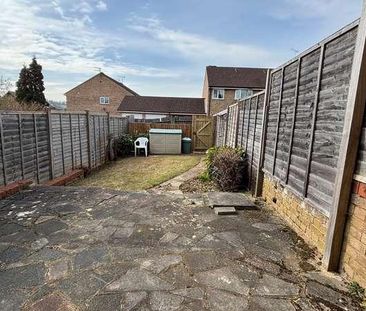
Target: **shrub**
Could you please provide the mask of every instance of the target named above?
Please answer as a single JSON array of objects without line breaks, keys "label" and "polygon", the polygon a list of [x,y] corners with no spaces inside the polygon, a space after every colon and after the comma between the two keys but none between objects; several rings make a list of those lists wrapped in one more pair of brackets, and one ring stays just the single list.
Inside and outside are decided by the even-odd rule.
[{"label": "shrub", "polygon": [[120,157],[124,157],[128,156],[133,152],[134,148],[134,141],[133,137],[129,134],[124,134],[114,140],[114,148],[116,155]]},{"label": "shrub", "polygon": [[134,151],[134,141],[139,137],[147,137],[149,136],[145,134],[133,135],[128,134],[124,134],[114,140],[114,150],[117,156],[121,157],[125,157],[131,155]]},{"label": "shrub", "polygon": [[215,181],[218,185],[222,191],[236,191],[244,187],[246,180],[246,164],[245,155],[242,149],[237,148],[223,147],[217,147],[213,148],[210,148],[207,153],[206,163],[207,167],[207,172],[211,179]]},{"label": "shrub", "polygon": [[203,172],[198,176],[198,179],[203,182],[207,182],[211,180],[211,178],[207,170]]}]

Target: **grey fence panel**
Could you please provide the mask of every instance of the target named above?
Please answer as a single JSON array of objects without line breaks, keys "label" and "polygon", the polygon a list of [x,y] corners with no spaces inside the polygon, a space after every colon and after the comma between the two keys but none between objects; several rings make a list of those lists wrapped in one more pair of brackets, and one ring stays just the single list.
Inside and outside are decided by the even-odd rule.
[{"label": "grey fence panel", "polygon": [[243,126],[244,120],[245,106],[243,101],[242,101],[238,103],[239,114],[238,118],[237,141],[237,145],[238,147],[242,147],[242,142],[244,138],[243,135]]},{"label": "grey fence panel", "polygon": [[49,161],[50,155],[49,151],[48,128],[47,115],[35,114],[33,115],[35,122],[36,120],[37,142],[38,150],[36,150],[36,157],[38,155],[38,168],[39,170],[38,183],[44,182],[50,179],[50,159]]},{"label": "grey fence panel", "polygon": [[305,178],[307,166],[308,150],[309,150],[311,131],[311,123],[313,115],[313,111],[311,110],[317,89],[317,81],[320,53],[320,47],[301,59],[298,91],[297,106],[295,118],[296,122],[294,127],[293,142],[291,153],[288,179],[288,183],[294,190],[300,194],[302,194],[305,187]]},{"label": "grey fence panel", "polygon": [[314,133],[314,137],[309,174],[307,197],[313,201],[319,206],[323,206],[328,212],[332,199],[334,186],[340,145],[343,129],[346,106],[355,45],[357,33],[357,29],[353,29],[337,38],[325,45],[324,52],[324,57],[321,75],[319,96]]},{"label": "grey fence panel", "polygon": [[287,164],[289,159],[289,151],[291,134],[293,119],[293,114],[296,88],[297,74],[298,60],[284,69],[283,83],[282,87],[281,98],[280,114],[278,126],[278,130],[277,134],[278,136],[276,150],[276,156],[274,170],[274,175],[284,182],[286,181],[287,168]]},{"label": "grey fence panel", "polygon": [[233,104],[235,105],[230,106],[228,110],[228,123],[227,132],[226,145],[234,148],[236,147],[236,143],[237,125],[238,109],[238,104]]},{"label": "grey fence panel", "polygon": [[282,78],[282,71],[280,70],[271,75],[271,88],[267,91],[269,91],[269,99],[267,121],[267,132],[265,140],[265,145],[266,145],[264,157],[264,168],[268,173],[273,171],[274,160],[273,162],[276,146],[277,133],[278,125],[278,113],[280,105],[280,101]]},{"label": "grey fence panel", "polygon": [[[5,171],[7,178],[7,182],[12,182],[16,180],[21,177],[21,155],[20,151],[19,130],[19,121],[17,115],[10,114],[4,116],[2,124],[3,130],[4,151],[5,163],[6,161]],[[32,149],[34,146],[34,141],[32,141]],[[33,133],[33,127],[32,130]]]},{"label": "grey fence panel", "polygon": [[240,146],[245,150],[247,149],[248,141],[248,134],[249,118],[251,106],[251,104],[250,100],[244,100],[243,103],[243,111],[244,109],[243,118],[243,122],[240,127],[242,132],[242,138],[241,136]]},{"label": "grey fence panel", "polygon": [[54,177],[62,176],[66,172],[64,164],[64,140],[63,133],[62,116],[59,112],[51,115],[52,138],[53,154]]},{"label": "grey fence panel", "polygon": [[318,45],[308,52],[282,66],[272,73],[270,91],[264,165],[265,171],[282,183],[289,186],[296,194],[303,198],[307,198],[317,208],[329,215],[332,200],[345,112],[355,44],[357,32],[357,27],[353,25]]},{"label": "grey fence panel", "polygon": [[[120,116],[111,117],[107,114],[93,113],[78,113],[52,112],[49,119],[47,113],[14,112],[0,113],[0,186],[24,179],[30,179],[37,183],[41,183],[51,179],[53,174],[53,178],[59,177],[76,168],[87,167],[94,168],[103,164],[107,161],[108,133],[116,138],[124,133],[128,133],[128,119]],[[90,166],[89,161],[90,156],[92,160]]]},{"label": "grey fence panel", "polygon": [[[234,141],[246,151],[249,163],[249,177],[252,185],[258,181],[255,181],[259,168],[302,198],[306,198],[319,210],[329,215],[332,200],[338,161],[338,157],[343,130],[343,126],[357,33],[357,21],[281,66],[272,72],[269,79],[269,86],[267,90],[268,100],[264,103],[264,93],[246,98],[237,105],[231,106],[228,110],[227,122],[225,126],[228,137],[223,142],[232,147]],[[366,117],[360,143],[358,163],[356,173],[366,182]],[[217,121],[217,143],[223,144],[221,138],[222,127],[221,123],[225,122],[223,111]],[[264,152],[263,167],[258,167],[262,149]],[[263,110],[266,106],[266,124],[263,124]],[[265,134],[262,144],[260,140],[263,130]]]},{"label": "grey fence panel", "polygon": [[225,140],[226,122],[227,114],[225,113],[226,114],[217,115],[216,118],[216,130],[215,145],[220,147],[225,145]]},{"label": "grey fence panel", "polygon": [[256,184],[256,178],[261,150],[261,135],[263,118],[264,100],[264,92],[260,92],[248,98],[242,100],[231,106],[226,110],[216,115],[216,146],[221,146],[240,147],[245,150],[248,161],[248,166],[247,175],[250,188],[254,191]]}]

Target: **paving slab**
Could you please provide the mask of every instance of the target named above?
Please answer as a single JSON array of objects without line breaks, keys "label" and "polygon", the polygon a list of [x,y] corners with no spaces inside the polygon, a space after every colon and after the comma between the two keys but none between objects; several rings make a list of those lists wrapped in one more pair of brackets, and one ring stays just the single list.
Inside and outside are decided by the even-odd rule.
[{"label": "paving slab", "polygon": [[77,307],[71,303],[71,302],[62,295],[59,293],[53,293],[51,294],[46,296],[37,301],[31,305],[24,308],[24,311],[41,311],[54,310],[73,311],[77,311]]},{"label": "paving slab", "polygon": [[249,307],[250,305],[250,310],[261,311],[275,310],[278,311],[297,311],[292,303],[293,302],[283,299],[278,299],[259,297],[254,297],[250,302]]},{"label": "paving slab", "polygon": [[122,310],[124,310],[129,311],[134,309],[135,308],[141,307],[141,304],[146,300],[148,296],[147,292],[141,291],[138,291],[134,292],[127,292],[125,295],[123,300],[122,301]]},{"label": "paving slab", "polygon": [[17,267],[11,269],[0,271],[0,289],[11,288],[23,288],[36,286],[42,284],[44,280],[45,276],[45,269],[44,264],[36,264]]},{"label": "paving slab", "polygon": [[234,295],[234,294],[219,290],[213,290],[211,289],[207,291],[208,301],[209,310],[216,311],[248,311],[248,300],[246,297],[238,296]]},{"label": "paving slab", "polygon": [[288,282],[283,280],[278,277],[266,274],[265,274],[258,284],[254,291],[255,295],[268,296],[296,296],[299,292],[300,289],[298,285]]},{"label": "paving slab", "polygon": [[[121,310],[121,305],[122,299],[122,295],[117,293],[117,294],[113,293],[111,294],[107,294],[97,295],[92,298],[87,304],[87,310],[90,311],[98,311],[117,310]],[[126,310],[127,311],[131,309],[129,309],[123,308],[122,310]]]},{"label": "paving slab", "polygon": [[[36,187],[8,198],[6,203],[0,200],[0,310],[27,310],[54,311],[59,305],[64,310],[128,310],[133,311],[172,310],[187,311],[220,310],[240,311],[279,310],[301,311],[320,310],[358,310],[356,305],[348,295],[342,280],[320,272],[314,273],[307,271],[317,266],[314,258],[305,264],[293,233],[274,214],[260,210],[249,210],[231,217],[223,217],[215,214],[209,207],[206,194],[187,194],[143,192],[124,192],[95,188],[57,187]],[[235,208],[233,197],[243,203],[244,194],[227,194],[215,195]],[[193,199],[200,204],[192,204]]]},{"label": "paving slab", "polygon": [[158,292],[152,292],[150,296],[150,305],[152,310],[157,311],[169,311],[178,310],[181,306],[182,302],[183,303],[184,299],[183,297],[165,292],[161,292],[157,291]]},{"label": "paving slab", "polygon": [[238,294],[245,295],[249,295],[249,287],[233,273],[227,268],[222,268],[220,269],[212,270],[199,273],[195,275],[195,278],[198,283],[218,289],[229,291]]},{"label": "paving slab", "polygon": [[135,270],[130,270],[123,276],[117,280],[106,286],[106,291],[143,291],[166,290],[171,290],[175,288],[172,285],[149,272],[141,270],[133,269]]},{"label": "paving slab", "polygon": [[216,207],[233,207],[239,210],[244,209],[257,209],[257,207],[245,194],[241,193],[219,192],[208,192],[207,195],[209,203],[209,206],[213,208]]},{"label": "paving slab", "polygon": [[214,211],[216,215],[233,215],[237,214],[235,207],[230,206],[227,206],[223,207],[214,207]]}]

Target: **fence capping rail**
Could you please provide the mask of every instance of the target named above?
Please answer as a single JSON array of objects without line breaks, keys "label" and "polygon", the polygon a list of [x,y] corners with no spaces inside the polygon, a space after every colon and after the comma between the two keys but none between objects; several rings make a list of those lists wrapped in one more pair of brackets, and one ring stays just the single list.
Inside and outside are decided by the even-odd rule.
[{"label": "fence capping rail", "polygon": [[340,146],[340,150],[331,211],[327,232],[323,263],[327,270],[332,271],[337,271],[339,266],[344,234],[344,230],[350,195],[353,176],[358,150],[359,137],[361,133],[366,101],[366,0],[363,3],[362,13],[358,30],[352,68],[346,109],[344,123],[343,133]]}]

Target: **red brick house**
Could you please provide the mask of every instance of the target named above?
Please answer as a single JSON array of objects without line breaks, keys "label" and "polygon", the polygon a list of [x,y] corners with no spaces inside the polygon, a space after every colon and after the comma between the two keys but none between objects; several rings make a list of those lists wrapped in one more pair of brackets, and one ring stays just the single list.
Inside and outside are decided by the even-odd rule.
[{"label": "red brick house", "polygon": [[112,78],[101,72],[70,90],[65,93],[66,99],[66,110],[73,111],[81,111],[85,110],[105,112],[117,112],[117,109],[125,96],[139,96],[136,92],[132,90],[122,83]]},{"label": "red brick house", "polygon": [[223,110],[236,101],[251,95],[254,93],[264,90],[266,82],[267,68],[228,67],[206,66],[203,89],[203,96],[205,99],[205,107],[207,115],[213,115]]}]

